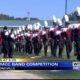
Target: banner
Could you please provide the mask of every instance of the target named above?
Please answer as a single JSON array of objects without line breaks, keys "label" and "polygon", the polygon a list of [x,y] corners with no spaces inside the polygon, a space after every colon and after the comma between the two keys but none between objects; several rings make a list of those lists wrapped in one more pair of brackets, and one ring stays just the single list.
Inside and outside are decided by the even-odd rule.
[{"label": "banner", "polygon": [[73,70],[73,66],[72,62],[0,62],[0,69],[5,68],[9,68],[17,70]]}]

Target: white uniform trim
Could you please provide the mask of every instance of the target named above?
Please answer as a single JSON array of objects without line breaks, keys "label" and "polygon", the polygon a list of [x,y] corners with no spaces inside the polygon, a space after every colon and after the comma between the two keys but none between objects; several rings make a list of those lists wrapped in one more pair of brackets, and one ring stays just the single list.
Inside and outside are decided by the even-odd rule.
[{"label": "white uniform trim", "polygon": [[25,37],[26,36],[30,37],[32,35],[29,33],[25,33]]},{"label": "white uniform trim", "polygon": [[12,30],[9,30],[9,34],[11,31]]},{"label": "white uniform trim", "polygon": [[71,24],[68,26],[74,29],[78,28],[80,24],[80,23],[73,23],[75,24]]},{"label": "white uniform trim", "polygon": [[42,35],[45,35],[46,33],[46,31],[42,31]]},{"label": "white uniform trim", "polygon": [[38,36],[38,34],[36,32],[34,35],[33,33],[33,38]]},{"label": "white uniform trim", "polygon": [[19,34],[19,30],[17,30],[18,35]]},{"label": "white uniform trim", "polygon": [[17,33],[15,30],[14,32],[15,36]]},{"label": "white uniform trim", "polygon": [[12,35],[11,33],[11,38],[15,39],[13,38],[15,38],[13,33]]},{"label": "white uniform trim", "polygon": [[78,28],[79,25],[78,24],[74,24],[74,29]]},{"label": "white uniform trim", "polygon": [[19,33],[18,37],[22,36],[20,35]]},{"label": "white uniform trim", "polygon": [[68,28],[62,28],[61,30],[62,32],[66,32]]},{"label": "white uniform trim", "polygon": [[9,34],[8,30],[7,32],[6,30],[5,35],[8,36]]},{"label": "white uniform trim", "polygon": [[60,35],[61,33],[61,31],[56,31],[56,35]]},{"label": "white uniform trim", "polygon": [[29,33],[27,33],[27,36],[30,37],[32,35]]},{"label": "white uniform trim", "polygon": [[54,29],[55,28],[50,28],[50,31],[53,31]]},{"label": "white uniform trim", "polygon": [[21,33],[21,36],[23,36],[23,33]]},{"label": "white uniform trim", "polygon": [[69,29],[73,29],[74,28],[73,25],[69,25],[68,28]]}]

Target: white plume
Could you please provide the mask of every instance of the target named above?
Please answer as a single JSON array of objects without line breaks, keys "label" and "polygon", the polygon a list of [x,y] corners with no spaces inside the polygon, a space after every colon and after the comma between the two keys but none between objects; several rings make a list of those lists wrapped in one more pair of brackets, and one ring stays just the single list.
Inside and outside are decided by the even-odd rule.
[{"label": "white plume", "polygon": [[68,15],[66,15],[65,14],[64,19],[67,23],[69,20],[69,19]]},{"label": "white plume", "polygon": [[44,21],[45,27],[48,27],[48,21]]},{"label": "white plume", "polygon": [[22,30],[25,30],[25,26],[22,26]]},{"label": "white plume", "polygon": [[30,24],[28,24],[27,29],[32,30],[33,28],[34,27]]},{"label": "white plume", "polygon": [[62,22],[58,17],[57,22],[59,26],[62,26]]},{"label": "white plume", "polygon": [[19,31],[23,31],[22,30],[20,26]]},{"label": "white plume", "polygon": [[55,16],[53,16],[53,22],[57,22],[57,20]]},{"label": "white plume", "polygon": [[39,23],[35,23],[34,26],[34,30],[39,30],[40,28],[40,23],[38,22]]},{"label": "white plume", "polygon": [[77,7],[76,10],[78,14],[79,17],[80,15],[80,7]]}]

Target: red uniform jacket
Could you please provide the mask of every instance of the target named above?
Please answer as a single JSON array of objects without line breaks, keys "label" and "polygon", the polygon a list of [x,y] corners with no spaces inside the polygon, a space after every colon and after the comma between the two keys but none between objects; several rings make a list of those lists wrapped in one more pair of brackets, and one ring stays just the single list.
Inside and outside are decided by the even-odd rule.
[{"label": "red uniform jacket", "polygon": [[57,28],[54,28],[53,30],[54,34],[57,30]]},{"label": "red uniform jacket", "polygon": [[38,34],[38,39],[40,42],[41,38],[41,33],[43,32],[39,31]]},{"label": "red uniform jacket", "polygon": [[78,29],[80,32],[80,26],[79,24]]},{"label": "red uniform jacket", "polygon": [[67,36],[67,37],[71,37],[71,30],[69,29],[68,28],[66,32]]},{"label": "red uniform jacket", "polygon": [[0,44],[1,46],[3,39],[2,41],[2,36],[0,34]]}]

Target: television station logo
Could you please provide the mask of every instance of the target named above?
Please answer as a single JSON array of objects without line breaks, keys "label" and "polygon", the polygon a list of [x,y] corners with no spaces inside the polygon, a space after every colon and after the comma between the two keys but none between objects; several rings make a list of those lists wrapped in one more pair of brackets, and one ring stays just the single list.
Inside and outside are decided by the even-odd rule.
[{"label": "television station logo", "polygon": [[80,62],[74,62],[72,63],[73,67],[73,70],[80,70]]}]

